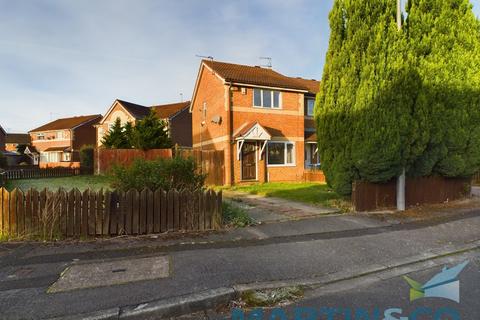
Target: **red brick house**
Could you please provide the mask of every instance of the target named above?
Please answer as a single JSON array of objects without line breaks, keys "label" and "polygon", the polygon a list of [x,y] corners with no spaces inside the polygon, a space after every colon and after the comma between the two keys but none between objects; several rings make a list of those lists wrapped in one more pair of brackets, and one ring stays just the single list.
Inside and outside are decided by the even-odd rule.
[{"label": "red brick house", "polygon": [[7,134],[5,130],[0,126],[0,151],[5,151],[6,149],[5,143],[6,135]]},{"label": "red brick house", "polygon": [[101,146],[103,137],[114,123],[117,118],[121,119],[122,124],[129,122],[133,124],[137,121],[148,115],[153,109],[160,119],[167,121],[169,128],[169,133],[173,143],[181,146],[192,147],[192,135],[191,131],[192,125],[191,115],[189,112],[190,101],[163,105],[148,106],[144,106],[117,99],[108,110],[96,126],[97,130],[97,146]]},{"label": "red brick house", "polygon": [[7,133],[7,134],[5,138],[5,146],[6,150],[12,152],[16,152],[18,146],[23,145],[27,146],[31,145],[31,138],[29,134],[17,133]]},{"label": "red brick house", "polygon": [[[319,81],[288,77],[268,68],[259,67],[204,60],[200,66],[191,103],[193,144],[193,149],[212,150],[224,150],[225,158],[225,181],[226,185],[244,182],[293,181],[310,180],[311,175],[306,173],[319,165],[313,111],[314,101],[320,85]],[[323,174],[318,177],[323,180]]]},{"label": "red brick house", "polygon": [[80,148],[85,145],[95,145],[96,139],[95,126],[102,117],[101,115],[90,115],[59,119],[32,130],[29,132],[31,139],[32,147],[31,149],[40,154],[40,167],[77,167],[80,165],[79,152]]}]

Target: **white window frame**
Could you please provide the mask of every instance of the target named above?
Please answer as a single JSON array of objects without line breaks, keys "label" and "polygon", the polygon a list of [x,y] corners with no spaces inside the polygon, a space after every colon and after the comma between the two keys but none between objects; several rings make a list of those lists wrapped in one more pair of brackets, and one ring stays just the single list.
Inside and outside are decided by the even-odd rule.
[{"label": "white window frame", "polygon": [[72,156],[70,152],[64,152],[63,154],[62,161],[65,162],[71,162],[71,156]]},{"label": "white window frame", "polygon": [[37,140],[45,140],[45,134],[43,133],[38,133],[36,136]]},{"label": "white window frame", "polygon": [[[307,103],[306,110],[307,116],[313,117],[314,115],[315,99],[311,98],[307,98],[306,101],[307,99]],[[313,109],[311,114],[309,113],[309,109],[308,105],[309,101],[313,101]]]},{"label": "white window frame", "polygon": [[[296,144],[295,142],[287,141],[269,141],[267,144],[267,150],[266,154],[267,158],[267,167],[295,167],[296,165]],[[284,163],[282,164],[269,164],[269,149],[270,144],[284,144]],[[288,150],[287,145],[292,145],[293,147],[293,156],[292,163],[286,163]]]},{"label": "white window frame", "polygon": [[56,134],[56,139],[59,140],[63,140],[64,138],[64,132],[62,131],[57,131]]},{"label": "white window frame", "polygon": [[[305,164],[307,168],[308,169],[321,167],[320,155],[318,151],[318,143],[305,143]],[[316,163],[311,163],[310,160],[311,160],[312,146],[315,146],[316,151],[315,149],[314,153],[316,153],[315,157],[316,159]]]},{"label": "white window frame", "polygon": [[[262,89],[258,88],[254,88],[252,91],[252,104],[254,108],[271,109],[278,110],[282,109],[282,92],[277,90]],[[264,107],[263,104],[263,95],[264,91],[270,91],[272,107]],[[260,106],[256,105],[255,104],[255,92],[256,90],[260,91],[260,96],[261,104]],[[277,107],[274,106],[274,92],[278,92],[279,96],[279,106]]]}]

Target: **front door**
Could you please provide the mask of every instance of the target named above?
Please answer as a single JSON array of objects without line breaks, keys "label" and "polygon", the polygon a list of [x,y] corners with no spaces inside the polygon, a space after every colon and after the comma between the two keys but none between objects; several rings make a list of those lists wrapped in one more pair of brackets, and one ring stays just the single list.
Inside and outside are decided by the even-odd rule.
[{"label": "front door", "polygon": [[242,180],[256,180],[256,143],[244,142],[242,150]]}]

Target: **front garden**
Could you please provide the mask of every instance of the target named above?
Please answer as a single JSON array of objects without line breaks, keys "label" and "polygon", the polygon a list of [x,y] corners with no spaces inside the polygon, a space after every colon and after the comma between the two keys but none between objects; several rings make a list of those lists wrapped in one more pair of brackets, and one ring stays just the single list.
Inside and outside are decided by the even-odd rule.
[{"label": "front garden", "polygon": [[105,190],[110,189],[111,179],[109,176],[82,175],[80,176],[63,177],[55,178],[33,179],[11,180],[7,181],[6,189],[11,191],[15,188],[18,188],[24,191],[33,188],[40,190],[46,188],[51,190],[55,190],[62,188],[68,190],[76,188],[83,192],[88,189],[97,191],[103,188]]},{"label": "front garden", "polygon": [[344,209],[350,206],[349,199],[342,197],[325,184],[313,183],[298,183],[277,182],[271,183],[235,186],[226,190],[229,190],[242,192],[269,197],[275,197],[324,207],[335,208],[340,208]]}]

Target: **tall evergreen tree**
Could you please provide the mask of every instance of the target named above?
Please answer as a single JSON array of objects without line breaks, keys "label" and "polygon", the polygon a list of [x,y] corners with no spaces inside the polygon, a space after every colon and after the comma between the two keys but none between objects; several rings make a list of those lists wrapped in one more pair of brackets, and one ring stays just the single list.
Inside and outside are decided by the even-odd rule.
[{"label": "tall evergreen tree", "polygon": [[[316,111],[317,131],[323,168],[329,184],[338,192],[345,195],[350,193],[352,180],[364,180],[374,182],[387,181],[399,175],[404,167],[410,175],[426,175],[434,172],[449,176],[467,175],[479,168],[478,113],[479,100],[473,87],[480,88],[478,80],[478,21],[473,17],[468,0],[411,0],[405,30],[398,31],[395,21],[396,2],[391,0],[369,0],[365,1],[337,0],[330,15],[331,37],[320,92],[317,98]],[[472,80],[469,85],[464,85],[467,78]],[[441,54],[443,63],[436,63]],[[456,23],[465,25],[455,27]]]},{"label": "tall evergreen tree", "polygon": [[114,123],[114,124],[107,133],[102,139],[102,144],[105,148],[112,149],[125,149],[132,148],[128,138],[126,134],[123,126],[122,126],[120,118],[117,118]]},{"label": "tall evergreen tree", "polygon": [[429,122],[423,129],[429,133],[428,145],[412,166],[411,174],[422,175],[438,174],[449,177],[469,176],[479,169],[480,165],[480,29],[478,19],[474,16],[470,0],[409,0],[407,9],[408,17],[406,28],[411,52],[418,60],[418,68],[423,84],[417,106],[428,109]]},{"label": "tall evergreen tree", "polygon": [[408,93],[414,93],[419,84],[418,76],[409,65],[406,38],[397,28],[395,2],[387,0],[369,0],[365,1],[339,0],[334,2],[334,7],[330,15],[331,35],[329,48],[316,109],[317,130],[322,164],[328,182],[338,193],[346,195],[351,193],[351,185],[353,180],[364,180],[376,182],[386,181],[398,175],[412,157],[411,152],[417,149],[413,146],[407,146],[414,136],[421,142],[419,124],[412,118],[414,97]]},{"label": "tall evergreen tree", "polygon": [[138,121],[133,129],[132,140],[134,147],[139,149],[146,150],[151,149],[172,148],[172,143],[170,137],[169,138],[168,126],[167,122],[161,119],[160,120],[153,109],[149,115],[142,119]]}]

